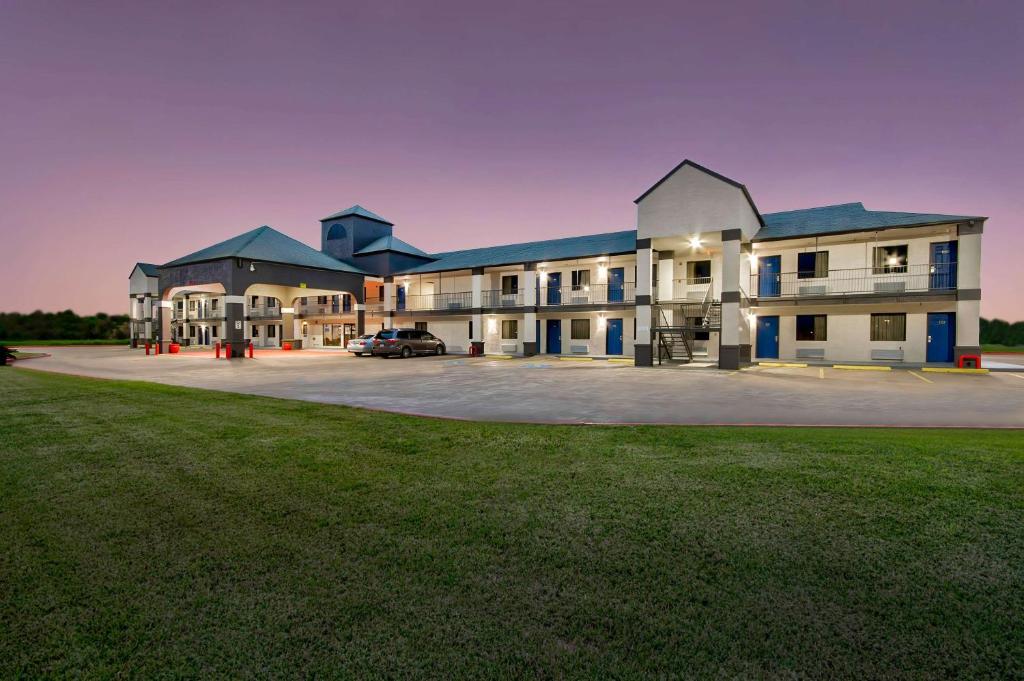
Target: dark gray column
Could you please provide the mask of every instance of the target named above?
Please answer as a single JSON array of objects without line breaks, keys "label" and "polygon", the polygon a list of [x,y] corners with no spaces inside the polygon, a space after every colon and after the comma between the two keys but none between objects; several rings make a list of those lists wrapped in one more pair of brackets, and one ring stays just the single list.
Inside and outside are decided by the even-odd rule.
[{"label": "dark gray column", "polygon": [[356,304],[356,335],[363,335],[366,333],[365,328],[365,324],[366,312],[363,304]]},{"label": "dark gray column", "polygon": [[228,295],[224,296],[225,304],[225,314],[226,322],[223,342],[231,344],[230,357],[244,357],[246,352],[245,341],[245,314],[244,310],[245,304],[245,296],[237,295]]}]

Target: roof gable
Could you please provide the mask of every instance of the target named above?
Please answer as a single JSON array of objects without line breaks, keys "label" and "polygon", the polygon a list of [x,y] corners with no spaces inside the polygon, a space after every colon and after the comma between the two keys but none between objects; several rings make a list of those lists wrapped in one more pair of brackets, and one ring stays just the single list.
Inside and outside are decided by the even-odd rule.
[{"label": "roof gable", "polygon": [[885,229],[901,227],[923,226],[986,219],[979,216],[971,216],[890,211],[868,211],[861,202],[848,203],[764,214],[765,225],[753,238],[758,241],[767,240]]},{"label": "roof gable", "polygon": [[366,255],[374,253],[389,251],[426,258],[432,257],[425,252],[391,235],[378,238],[355,252],[354,255]]},{"label": "roof gable", "polygon": [[357,204],[351,207],[328,216],[320,220],[321,222],[334,219],[350,216],[357,216],[372,220],[385,224],[393,226],[393,223]]},{"label": "roof gable", "polygon": [[149,263],[137,262],[130,275],[134,273],[136,269],[141,270],[146,277],[158,277],[157,265]]},{"label": "roof gable", "polygon": [[764,221],[745,185],[709,169],[699,164],[688,159],[685,159],[659,180],[633,202],[638,204],[667,180],[686,165],[721,181],[733,186],[741,190],[745,198],[762,226],[764,226]]},{"label": "roof gable", "polygon": [[541,262],[634,252],[636,248],[636,230],[615,232],[463,250],[431,254],[435,261],[400,272],[406,274],[467,269],[482,267]]},{"label": "roof gable", "polygon": [[177,259],[162,266],[169,267],[228,258],[240,258],[320,269],[362,273],[358,268],[341,262],[313,248],[268,226],[262,226],[249,231]]}]

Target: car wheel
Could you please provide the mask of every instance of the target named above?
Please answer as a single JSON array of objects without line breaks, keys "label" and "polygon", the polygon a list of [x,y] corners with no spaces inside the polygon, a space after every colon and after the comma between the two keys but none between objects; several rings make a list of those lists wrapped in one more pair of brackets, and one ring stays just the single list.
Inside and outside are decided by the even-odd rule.
[{"label": "car wheel", "polygon": [[411,347],[407,346],[404,346],[401,351],[401,357],[404,359],[411,357],[413,353]]},{"label": "car wheel", "polygon": [[445,354],[445,348],[443,345],[439,344],[435,347],[435,354],[437,355],[441,355]]},{"label": "car wheel", "polygon": [[363,356],[363,353],[360,353],[358,352],[353,354],[355,354],[355,356],[359,357]]}]

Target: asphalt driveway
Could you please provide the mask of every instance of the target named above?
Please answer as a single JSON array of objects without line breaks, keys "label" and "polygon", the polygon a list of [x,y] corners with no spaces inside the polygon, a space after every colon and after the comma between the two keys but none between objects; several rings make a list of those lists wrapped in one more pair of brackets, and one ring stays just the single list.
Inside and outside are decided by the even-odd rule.
[{"label": "asphalt driveway", "polygon": [[565,361],[542,357],[505,360],[451,356],[404,359],[357,358],[344,353],[321,351],[257,351],[255,359],[217,360],[208,352],[150,356],[121,347],[70,347],[45,349],[52,356],[19,362],[17,367],[104,378],[151,381],[175,385],[346,405],[447,418],[554,423],[620,423],[978,427],[1024,427],[1024,371],[975,375],[928,373],[917,371],[846,371],[828,368],[753,367],[735,372],[688,367],[637,368],[625,363]]}]

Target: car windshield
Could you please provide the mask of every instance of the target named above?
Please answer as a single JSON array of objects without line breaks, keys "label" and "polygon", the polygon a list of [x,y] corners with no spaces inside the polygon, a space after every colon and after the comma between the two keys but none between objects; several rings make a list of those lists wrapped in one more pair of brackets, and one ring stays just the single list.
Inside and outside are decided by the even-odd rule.
[{"label": "car windshield", "polygon": [[376,335],[377,338],[394,338],[397,332],[394,330],[381,330]]},{"label": "car windshield", "polygon": [[366,334],[368,335],[363,335],[358,337],[358,339],[363,340],[372,339],[374,335],[370,334]]}]

